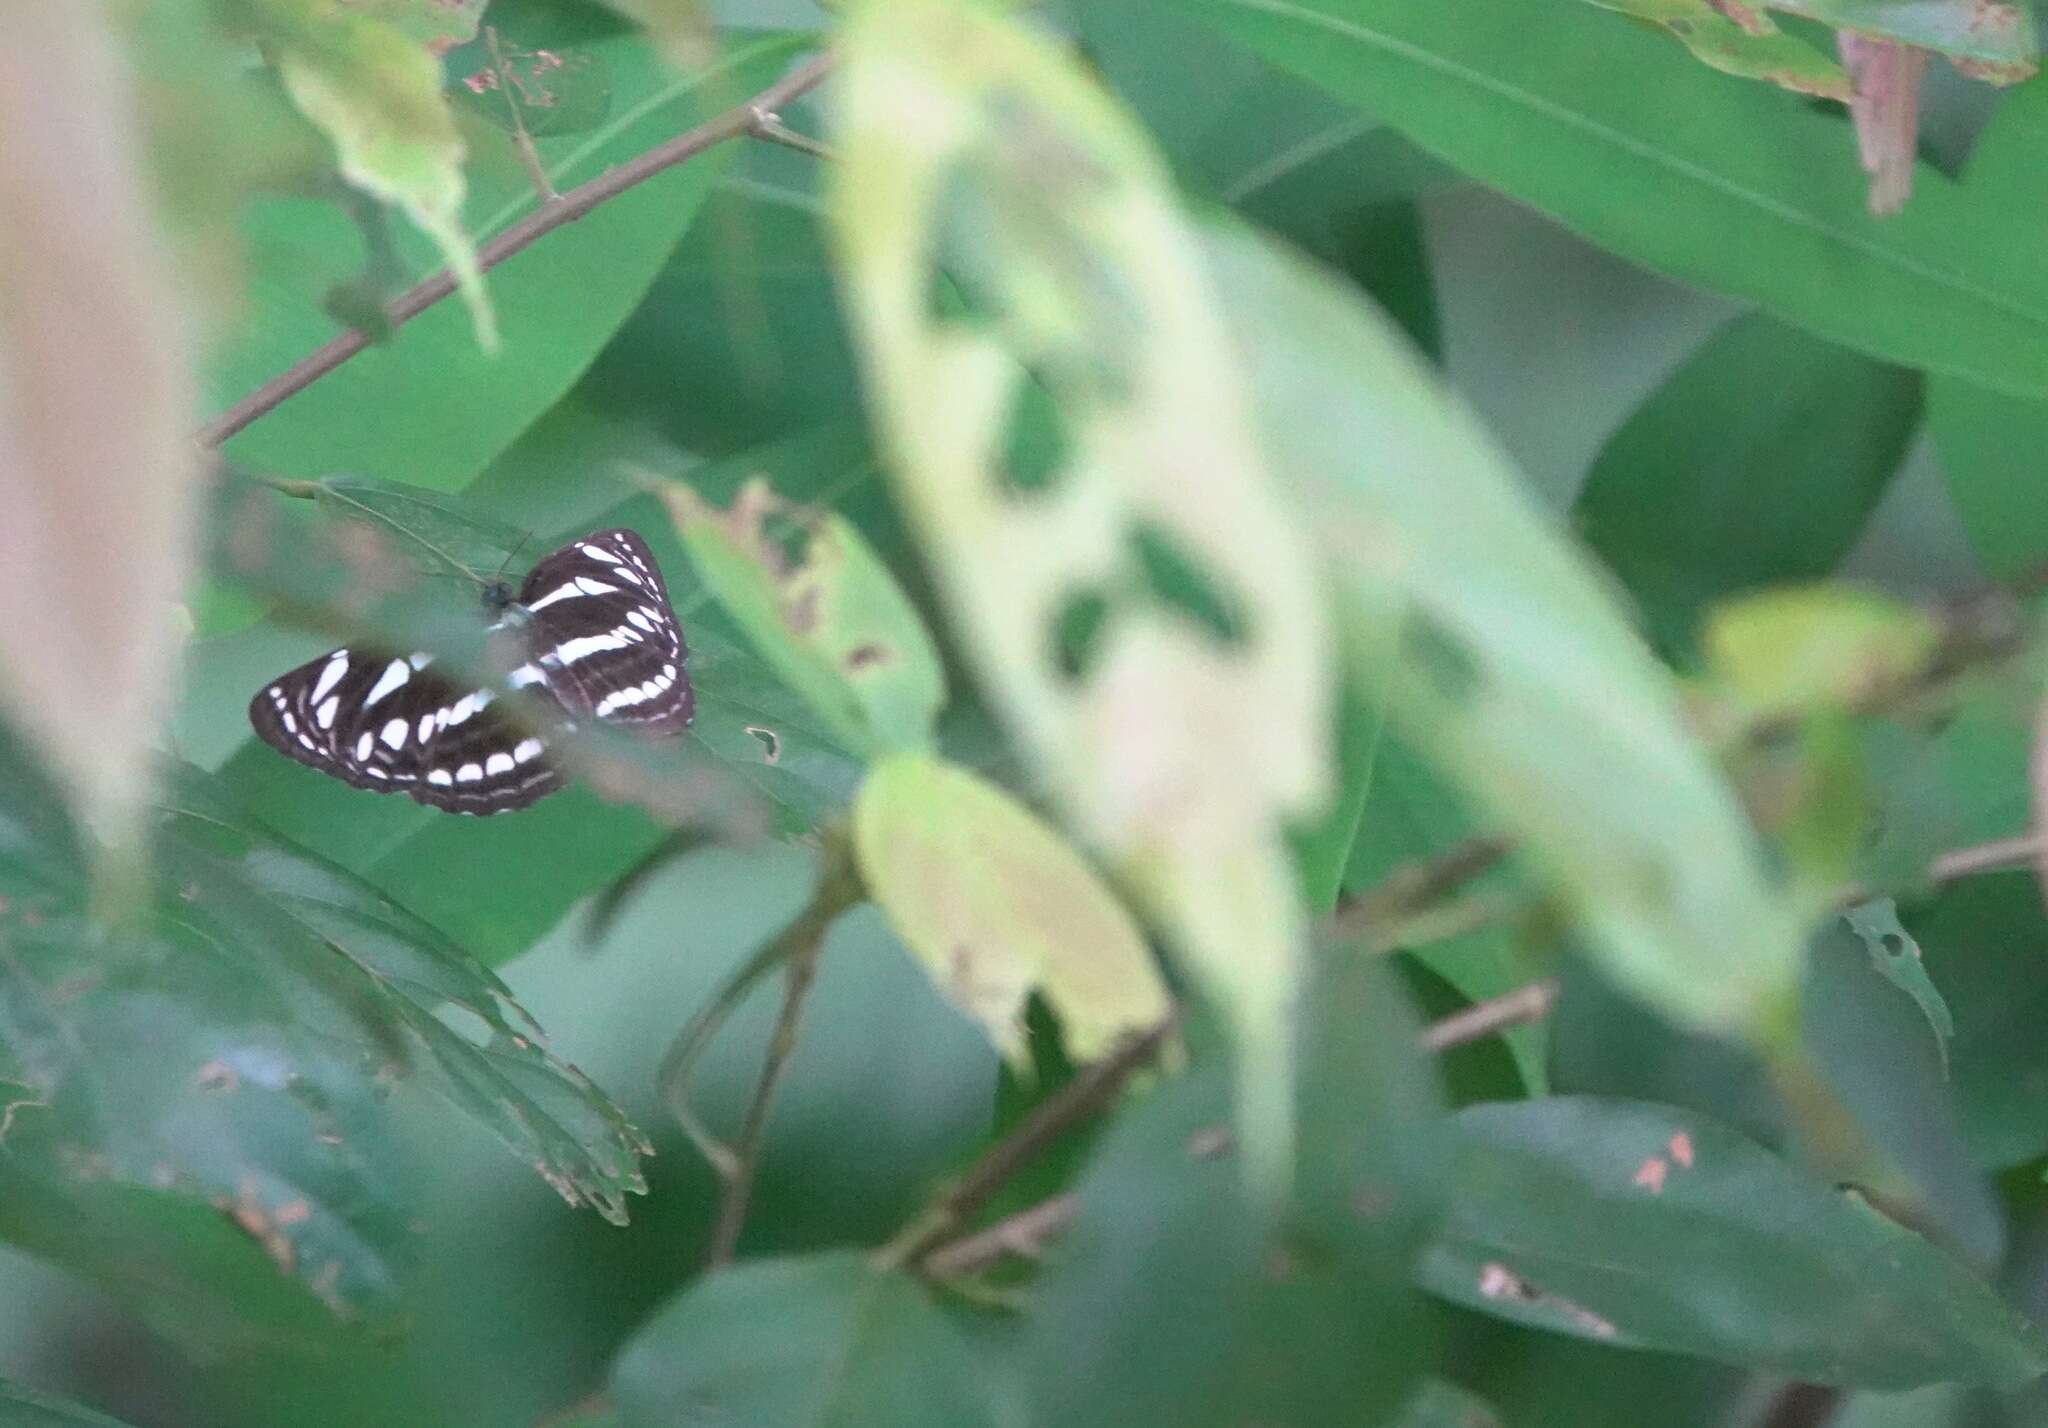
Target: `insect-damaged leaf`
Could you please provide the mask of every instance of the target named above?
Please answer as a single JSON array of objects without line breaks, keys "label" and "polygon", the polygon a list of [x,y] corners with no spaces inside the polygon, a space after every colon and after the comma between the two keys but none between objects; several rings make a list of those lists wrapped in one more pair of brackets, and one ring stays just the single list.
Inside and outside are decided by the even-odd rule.
[{"label": "insect-damaged leaf", "polygon": [[427,46],[394,21],[309,0],[250,0],[241,10],[273,57],[285,88],[298,108],[333,141],[340,170],[348,181],[380,200],[398,206],[439,248],[469,308],[479,346],[488,351],[497,347],[497,329],[473,245],[461,226],[464,146],[442,87],[440,62]]},{"label": "insect-damaged leaf", "polygon": [[1249,367],[1268,451],[1317,520],[1316,528],[1354,640],[1373,650],[1398,637],[1387,685],[1390,716],[1415,749],[1524,845],[1533,866],[1548,870],[1617,979],[1685,1023],[1752,1030],[1789,1005],[1800,970],[1801,926],[1789,901],[1767,883],[1757,845],[1731,790],[1687,732],[1673,683],[1626,624],[1590,565],[1538,511],[1488,437],[1413,356],[1395,328],[1343,286],[1236,226],[1212,227],[1208,255]]},{"label": "insect-damaged leaf", "polygon": [[1008,1061],[1029,1067],[1031,1055],[1024,1042],[1023,1014],[1031,991],[1040,991],[1060,1020],[1068,1054],[1079,1062],[1107,1054],[1122,1035],[1146,1032],[1169,1015],[1169,998],[1139,927],[1078,854],[1024,807],[966,770],[933,758],[904,754],[876,765],[855,801],[854,832],[863,880],[897,932],[947,998],[979,1022]]},{"label": "insect-damaged leaf", "polygon": [[[131,1232],[151,1197],[225,1213],[283,1271],[338,1313],[361,1317],[390,1306],[410,1232],[379,1104],[390,1085],[417,1080],[498,1136],[567,1198],[622,1222],[625,1193],[643,1188],[636,1161],[646,1144],[621,1113],[576,1070],[551,1056],[499,981],[429,927],[342,871],[243,824],[205,773],[179,766],[159,807],[152,852],[158,877],[150,905],[129,923],[107,927],[89,917],[76,832],[56,814],[43,780],[15,747],[0,741],[0,1080],[6,1082],[2,1174],[11,1182],[0,1232],[94,1272],[123,1273],[96,1260],[98,1234],[80,1236],[13,1192],[41,1190],[106,1217],[112,1240]],[[173,1255],[140,1281],[166,1315],[187,1299],[209,1301],[210,1268]]]},{"label": "insect-damaged leaf", "polygon": [[[764,657],[829,725],[840,744],[874,755],[930,747],[934,717],[945,699],[944,677],[936,650],[912,604],[854,524],[836,513],[800,515],[762,479],[744,484],[728,512],[720,513],[680,482],[660,487],[698,574]],[[793,556],[784,546],[792,536],[802,539],[801,553]]]},{"label": "insect-damaged leaf", "polygon": [[1303,920],[1282,824],[1319,806],[1329,784],[1327,638],[1307,540],[1266,476],[1236,369],[1171,184],[1134,125],[1049,44],[977,7],[930,0],[875,0],[858,8],[847,30],[833,218],[879,424],[893,446],[893,473],[990,693],[1062,812],[1129,883],[1176,953],[1227,1013],[1239,1043],[1239,1121],[1249,1175],[1277,1188],[1289,1162],[1287,1019],[1297,990]]},{"label": "insect-damaged leaf", "polygon": [[1474,1106],[1456,1115],[1464,1147],[1447,1220],[1421,1269],[1423,1284],[1454,1301],[1511,1319],[1604,1343],[1691,1353],[1818,1383],[1898,1390],[1940,1380],[2013,1387],[2048,1370],[2048,1343],[1982,1282],[1933,1244],[1884,1218],[1851,1194],[1814,1180],[1739,1135],[1697,1114],[1630,1101],[1560,1096],[1536,1102]]},{"label": "insect-damaged leaf", "polygon": [[1793,91],[1847,101],[1854,90],[1841,65],[1802,38],[1781,32],[1761,11],[1738,5],[1717,6],[1710,0],[1589,0],[1593,4],[1660,25],[1680,39],[1702,63],[1735,75],[1766,80]]}]

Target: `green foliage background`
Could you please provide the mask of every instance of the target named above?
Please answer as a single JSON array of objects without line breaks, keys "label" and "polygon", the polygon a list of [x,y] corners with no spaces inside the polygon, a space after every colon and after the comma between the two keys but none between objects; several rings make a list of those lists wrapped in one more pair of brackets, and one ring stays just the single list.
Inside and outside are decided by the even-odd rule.
[{"label": "green foliage background", "polygon": [[[1261,785],[1245,846],[1290,851],[1280,918],[1257,896],[1210,924],[1190,913],[1205,865],[1157,826],[1121,843],[1028,692],[1028,663],[961,594],[965,524],[932,526],[918,436],[946,425],[888,394],[905,348],[861,243],[913,218],[834,187],[833,172],[904,173],[919,159],[849,129],[834,82],[779,115],[835,157],[747,138],[720,144],[544,238],[487,277],[495,357],[475,305],[443,301],[226,441],[185,596],[194,632],[160,748],[184,763],[154,819],[159,885],[141,932],[91,920],[92,864],[25,743],[0,733],[0,1425],[430,1424],[1780,1424],[1805,1404],[1848,1428],[2041,1422],[2048,1293],[2048,926],[2025,848],[1985,871],[1944,861],[2026,833],[2048,507],[2037,494],[2048,358],[2041,82],[1996,89],[1933,70],[1915,194],[1898,216],[1871,218],[1845,113],[1751,78],[1771,65],[1704,49],[1682,6],[1518,0],[1098,0],[971,22],[1043,59],[963,83],[994,112],[968,195],[1013,219],[929,260],[924,333],[992,343],[1026,395],[988,459],[1021,489],[1087,434],[1065,358],[1139,349],[1166,262],[1072,192],[1155,205],[1212,299],[1216,348],[1172,353],[1242,379],[1247,414],[1135,404],[1116,418],[1246,436],[1274,468],[1246,486],[1311,533],[1330,608],[1322,691],[1283,711],[1218,701],[1224,737],[1326,723],[1333,802],[1309,820],[1226,743],[1202,790]],[[808,905],[870,762],[883,754],[956,762],[1063,828],[1145,925],[1186,1017],[1163,1064],[1004,1182],[975,1224],[1076,1196],[1037,1257],[956,1279],[889,1258],[943,1188],[1071,1081],[1059,1019],[1112,1031],[1158,1004],[1149,973],[1110,996],[1046,972],[1013,1065],[980,1024],[1014,1009],[948,984],[945,948],[906,945],[872,902],[830,922],[733,1266],[705,1270],[720,1184],[676,1118],[675,1037]],[[487,243],[536,203],[512,125],[463,79],[490,62],[464,7],[190,2],[127,23],[146,109],[240,141],[149,155],[154,192],[208,334],[199,417],[217,414],[442,263],[427,123],[355,192],[258,56],[396,82],[353,23],[460,41],[444,59],[470,240]],[[578,745],[579,785],[516,817],[460,820],[318,778],[258,744],[243,717],[251,691],[344,634],[476,656],[463,581],[609,523],[650,538],[689,634],[701,715],[675,751]],[[847,9],[492,0],[481,17],[557,91],[519,119],[564,191],[747,99],[850,24],[947,25],[907,0]],[[690,1070],[688,1105],[722,1135],[742,1121],[778,1010],[765,986],[744,997]],[[223,1105],[173,1076],[253,1026],[310,1074]],[[823,634],[786,615],[787,542],[812,508],[835,512]],[[1555,977],[1545,1016],[1425,1056],[1420,1028]],[[1506,834],[1505,856],[1442,898],[1380,918],[1403,870]],[[1888,25],[1877,6],[1793,7],[1774,37],[1833,85],[1827,22]],[[435,543],[445,567],[380,587],[354,542],[365,523]],[[1192,535],[1195,575],[1142,596],[1186,614],[1238,548]],[[104,1060],[46,1107],[36,1080],[80,1028]],[[1063,859],[989,859],[1000,877],[1042,874],[1077,905],[1109,896]],[[834,662],[880,637],[911,666],[901,683],[858,684]],[[179,902],[254,907],[223,949],[182,923]],[[442,1003],[492,1010],[477,1052],[421,1022]],[[782,500],[760,532],[716,523],[762,477]],[[1281,946],[1275,962],[1214,954],[1231,914]],[[348,1165],[322,1161],[305,1126],[347,1127]],[[900,867],[882,900],[941,898]],[[329,948],[375,988],[336,992]],[[546,1060],[494,979],[548,1031]],[[1489,709],[1442,671],[1514,696]],[[996,900],[944,912],[979,933]]]}]

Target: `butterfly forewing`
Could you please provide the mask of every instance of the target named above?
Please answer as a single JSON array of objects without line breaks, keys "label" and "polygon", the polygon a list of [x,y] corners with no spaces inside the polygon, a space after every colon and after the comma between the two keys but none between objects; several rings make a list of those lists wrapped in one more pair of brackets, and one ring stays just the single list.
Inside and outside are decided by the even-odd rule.
[{"label": "butterfly forewing", "polygon": [[[404,792],[424,804],[460,813],[492,813],[522,808],[562,785],[562,776],[547,752],[552,730],[522,730],[499,716],[494,690],[455,686],[435,672],[427,654],[397,658],[341,648],[301,666],[258,692],[249,709],[255,732],[282,753],[359,788]],[[498,624],[517,639],[526,659],[509,674],[511,687],[531,687],[562,727],[589,718],[652,733],[678,732],[689,724],[694,704],[684,665],[687,650],[650,551],[631,531],[609,530],[571,543],[539,562],[522,586],[519,605]]]}]

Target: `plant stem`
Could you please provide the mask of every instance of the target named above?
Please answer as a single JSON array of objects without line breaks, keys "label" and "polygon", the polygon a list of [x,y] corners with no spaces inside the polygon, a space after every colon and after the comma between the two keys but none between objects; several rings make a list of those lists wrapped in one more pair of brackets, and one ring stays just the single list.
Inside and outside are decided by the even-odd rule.
[{"label": "plant stem", "polygon": [[910,1266],[918,1269],[921,1259],[969,1220],[1007,1181],[1063,1133],[1106,1108],[1133,1074],[1157,1056],[1178,1022],[1172,1015],[1148,1031],[1127,1039],[1109,1055],[1087,1067],[1058,1092],[1036,1107],[1020,1124],[994,1144],[876,1257],[886,1267]]},{"label": "plant stem", "polygon": [[519,108],[510,67],[503,55],[496,26],[485,25],[484,34],[501,94],[505,99],[517,151],[543,206],[561,202],[561,196],[555,188],[537,151]]},{"label": "plant stem", "polygon": [[811,989],[825,936],[840,914],[861,900],[864,892],[846,837],[842,833],[828,836],[819,883],[809,904],[773,943],[782,954],[785,982],[783,1000],[753,1093],[727,1160],[712,1160],[724,1183],[707,1256],[707,1267],[715,1269],[731,1262],[743,1229],[774,1098],[796,1047],[803,1006]]},{"label": "plant stem", "polygon": [[[556,203],[546,204],[478,249],[478,267],[487,272],[550,233],[581,218],[609,200],[723,142],[755,133],[761,112],[773,113],[819,85],[831,71],[832,57],[828,54],[812,58],[749,100],[561,195]],[[370,338],[358,328],[341,333],[201,427],[195,439],[206,448],[219,445],[370,346]],[[394,330],[455,292],[454,276],[444,268],[392,301],[385,312]]]}]

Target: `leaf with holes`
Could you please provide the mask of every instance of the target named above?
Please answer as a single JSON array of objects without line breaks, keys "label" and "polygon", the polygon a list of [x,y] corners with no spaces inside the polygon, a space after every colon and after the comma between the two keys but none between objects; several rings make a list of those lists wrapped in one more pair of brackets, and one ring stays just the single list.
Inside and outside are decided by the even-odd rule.
[{"label": "leaf with holes", "polygon": [[1267,450],[1310,510],[1354,640],[1369,652],[1399,630],[1398,658],[1383,682],[1396,726],[1471,802],[1524,845],[1532,867],[1549,872],[1615,977],[1684,1022],[1726,1030],[1757,1030],[1788,1008],[1797,983],[1804,932],[1795,906],[1770,883],[1736,796],[1689,733],[1672,680],[1628,627],[1590,563],[1539,513],[1490,438],[1413,355],[1397,330],[1338,282],[1232,224],[1211,228],[1208,255],[1250,370]]},{"label": "leaf with holes", "polygon": [[1877,1214],[1850,1194],[1809,1177],[1742,1137],[1697,1114],[1630,1101],[1559,1097],[1535,1102],[1471,1106],[1455,1117],[1463,1148],[1448,1219],[1420,1270],[1423,1285],[1455,1302],[1514,1321],[1602,1343],[1694,1354],[1815,1383],[1896,1390],[1944,1380],[2012,1388],[2048,1371],[2048,1340],[1942,1249]]},{"label": "leaf with holes", "polygon": [[472,243],[461,227],[464,145],[441,87],[440,63],[427,47],[399,24],[356,9],[344,11],[307,0],[254,0],[244,11],[296,106],[333,141],[342,176],[364,192],[400,208],[437,246],[469,308],[478,345],[488,352],[498,347],[497,325]]},{"label": "leaf with holes", "polygon": [[[1226,1011],[1239,1047],[1239,1125],[1247,1174],[1276,1193],[1292,1160],[1288,1018],[1297,993],[1304,919],[1284,832],[1288,819],[1315,813],[1329,792],[1329,643],[1307,537],[1265,472],[1236,368],[1171,183],[1136,127],[1055,48],[1001,17],[937,0],[875,0],[858,8],[844,36],[843,100],[831,212],[878,421],[895,448],[894,476],[990,694],[1064,815],[1128,882],[1175,954]],[[1048,457],[1027,471],[1004,464],[1018,425],[1049,425]]]},{"label": "leaf with holes", "polygon": [[[498,1136],[568,1200],[623,1222],[626,1193],[643,1190],[637,1162],[647,1145],[620,1112],[573,1068],[553,1057],[500,982],[425,924],[344,872],[244,823],[209,776],[180,765],[159,808],[152,851],[158,878],[148,911],[117,929],[91,922],[77,833],[56,814],[43,781],[15,748],[0,742],[0,829],[9,852],[0,867],[0,1072],[8,1085],[6,1172],[27,1188],[106,1212],[106,1233],[79,1237],[25,1196],[11,1195],[0,1228],[68,1261],[134,1233],[151,1195],[223,1211],[273,1264],[337,1313],[359,1318],[390,1308],[408,1249],[407,1210],[379,1104],[389,1086],[411,1081],[431,1090]],[[205,1272],[172,1256],[171,1273],[141,1273],[151,1304],[176,1323],[183,1299],[208,1300]]]},{"label": "leaf with holes", "polygon": [[[938,654],[917,612],[855,525],[833,512],[805,515],[777,496],[765,479],[743,485],[729,511],[720,513],[688,486],[670,481],[659,487],[699,576],[748,636],[752,645],[816,711],[844,746],[873,755],[928,748],[946,689]],[[792,555],[785,546],[800,540],[802,553]]]},{"label": "leaf with holes", "polygon": [[1888,897],[1862,902],[1842,914],[1851,931],[1861,940],[1876,971],[1911,998],[1926,1020],[1935,1041],[1944,1070],[1948,1067],[1949,1044],[1955,1033],[1954,1020],[1946,1001],[1927,972],[1921,947],[1899,921],[1895,900]]},{"label": "leaf with holes", "polygon": [[902,754],[872,768],[854,804],[854,834],[863,880],[896,932],[947,998],[976,1020],[1013,1066],[1029,1069],[1022,1017],[1029,994],[1038,990],[1058,1017],[1069,1055],[1078,1062],[1101,1058],[1123,1035],[1144,1032],[1166,1018],[1171,1002],[1138,925],[1075,851],[1006,793],[959,767],[925,756]]}]

